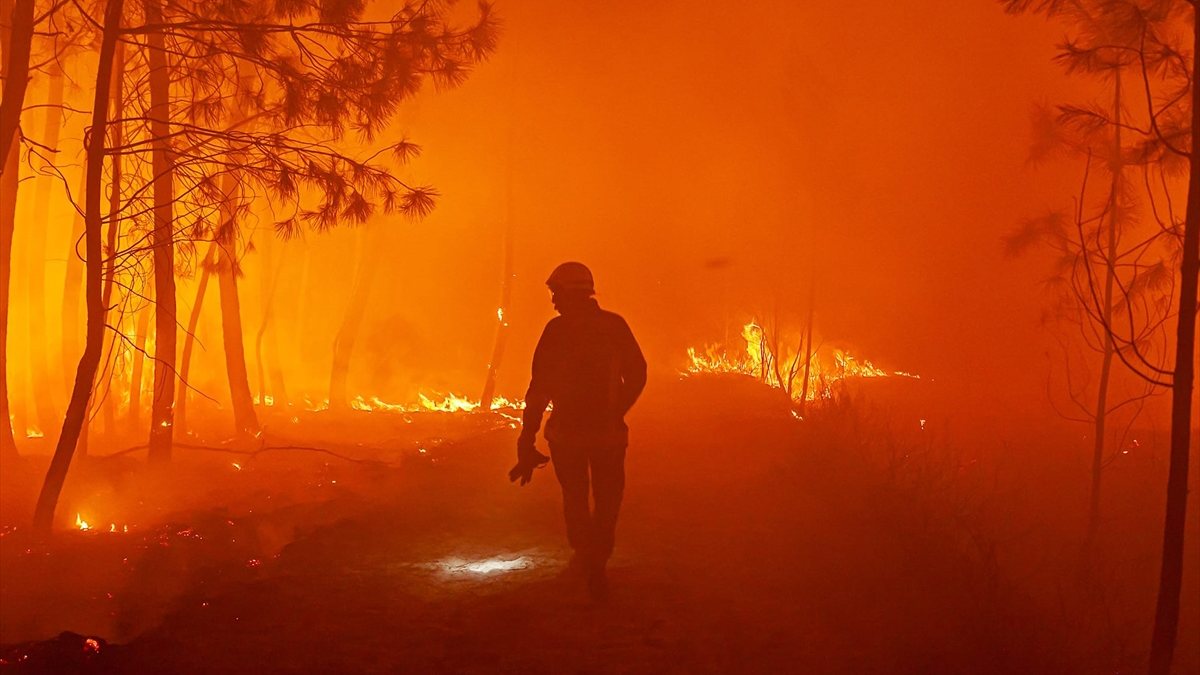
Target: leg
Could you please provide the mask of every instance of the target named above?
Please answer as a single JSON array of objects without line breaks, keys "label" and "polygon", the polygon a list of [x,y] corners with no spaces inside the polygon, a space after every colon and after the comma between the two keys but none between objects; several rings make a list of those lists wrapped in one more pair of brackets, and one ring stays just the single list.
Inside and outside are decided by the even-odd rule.
[{"label": "leg", "polygon": [[595,505],[593,520],[594,564],[602,569],[613,549],[615,537],[615,529],[622,500],[625,477],[624,472],[625,445],[602,445],[591,449],[590,455],[592,486]]},{"label": "leg", "polygon": [[591,545],[591,521],[588,497],[589,483],[587,455],[583,447],[575,444],[551,444],[550,449],[555,475],[560,483],[563,495],[563,508],[566,525],[568,541],[573,549],[581,554],[586,555]]}]

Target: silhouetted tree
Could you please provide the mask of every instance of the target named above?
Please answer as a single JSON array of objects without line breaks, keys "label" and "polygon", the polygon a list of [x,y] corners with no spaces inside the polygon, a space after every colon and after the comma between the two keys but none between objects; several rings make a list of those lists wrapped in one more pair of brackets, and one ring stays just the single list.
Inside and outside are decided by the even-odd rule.
[{"label": "silhouetted tree", "polygon": [[120,32],[123,0],[107,0],[103,21],[91,123],[86,139],[85,238],[86,268],[87,337],[61,432],[36,505],[33,520],[35,529],[43,534],[50,531],[58,498],[65,480],[82,429],[101,356],[104,333],[104,307],[102,303],[102,226],[101,197],[103,165],[106,148],[109,102],[114,56]]},{"label": "silhouetted tree", "polygon": [[[0,57],[2,57],[3,97],[0,101],[0,355],[6,355],[10,304],[12,244],[15,227],[16,204],[19,181],[19,154],[15,146],[28,82],[30,54],[34,29],[34,0],[0,0]],[[7,357],[0,359],[0,417],[4,420],[0,430],[0,456],[16,456],[16,449],[9,408]]]},{"label": "silhouetted tree", "polygon": [[211,274],[217,263],[218,252],[217,243],[212,243],[199,265],[200,277],[197,284],[195,295],[184,336],[184,342],[179,363],[180,365],[175,419],[178,428],[187,433],[187,422],[188,384],[196,333]]},{"label": "silhouetted tree", "polygon": [[[431,189],[404,185],[386,169],[371,163],[355,160],[312,138],[314,131],[334,141],[353,128],[369,141],[389,121],[401,100],[416,93],[423,78],[430,77],[441,86],[454,86],[466,76],[468,66],[485,57],[494,47],[495,25],[485,4],[478,24],[454,31],[444,23],[442,3],[408,3],[386,21],[364,21],[365,3],[288,2],[267,6],[230,2],[171,8],[179,16],[168,16],[161,27],[176,57],[175,67],[192,74],[183,107],[188,122],[181,124],[176,144],[177,180],[191,180],[198,187],[217,176],[233,172],[244,186],[257,186],[297,209],[276,224],[282,237],[295,236],[305,225],[319,232],[342,223],[363,223],[380,207],[418,217],[429,211],[435,194]],[[351,311],[342,332],[341,354],[335,355],[336,370],[348,362],[354,315]],[[236,287],[239,234],[229,238],[236,250],[227,250],[232,277],[226,277],[226,299]],[[405,161],[416,154],[416,145],[402,141],[391,145],[397,157]],[[239,387],[245,359],[231,364],[231,386]],[[247,209],[242,205],[221,225],[237,227]],[[227,344],[227,353],[237,357],[237,348]],[[241,189],[244,200],[257,192]],[[240,157],[235,166],[222,158]],[[322,195],[314,204],[307,195]],[[195,152],[178,150],[184,144]],[[245,80],[238,73],[254,73]]]},{"label": "silhouetted tree", "polygon": [[[273,406],[284,408],[290,405],[280,361],[275,316],[275,303],[277,296],[279,278],[283,267],[282,255],[278,265],[274,261],[274,232],[264,232],[258,249],[262,256],[262,272],[260,276],[260,297],[261,317],[255,341],[259,398],[261,405],[267,405],[269,400]],[[264,340],[268,343],[264,354]],[[270,383],[269,388],[267,381],[268,376]]]},{"label": "silhouetted tree", "polygon": [[146,38],[149,93],[149,106],[146,112],[150,134],[153,199],[153,222],[151,237],[155,299],[155,322],[154,379],[148,454],[151,462],[164,462],[170,459],[172,450],[177,321],[175,283],[175,266],[174,161],[171,151],[171,81],[174,69],[169,66],[164,34],[152,28],[163,21],[162,0],[143,0],[144,19],[148,28]]},{"label": "silhouetted tree", "polygon": [[[36,25],[34,0],[6,0],[0,4],[0,16],[4,17],[2,32],[3,68],[4,78],[3,97],[0,101],[0,157],[7,159],[17,141],[21,115],[29,80],[31,50]],[[7,172],[7,163],[1,170]]]},{"label": "silhouetted tree", "polygon": [[[1110,329],[1119,318],[1139,327],[1133,340],[1147,352],[1157,338],[1165,337],[1161,330],[1166,314],[1162,303],[1156,303],[1169,281],[1161,247],[1155,245],[1157,229],[1147,239],[1138,211],[1144,206],[1126,176],[1128,166],[1155,173],[1154,165],[1139,164],[1138,146],[1124,144],[1123,127],[1126,121],[1124,83],[1125,71],[1138,68],[1136,46],[1121,20],[1106,13],[1105,8],[1079,3],[1071,13],[1082,34],[1058,58],[1068,71],[1101,78],[1111,96],[1111,106],[1060,105],[1057,114],[1040,107],[1035,118],[1034,160],[1040,160],[1050,152],[1063,151],[1085,161],[1085,176],[1099,168],[1108,174],[1108,189],[1094,198],[1086,181],[1073,214],[1051,213],[1044,217],[1028,219],[1005,240],[1009,254],[1020,254],[1035,245],[1049,246],[1057,255],[1057,271],[1050,288],[1056,291],[1053,316],[1076,325],[1085,345],[1099,355],[1099,371],[1092,403],[1083,400],[1084,392],[1075,388],[1079,377],[1073,372],[1069,350],[1065,352],[1069,397],[1081,418],[1069,413],[1065,416],[1091,424],[1093,436],[1087,539],[1090,546],[1099,529],[1103,469],[1108,461],[1106,449],[1111,415],[1124,407],[1140,404],[1153,388],[1113,401],[1113,366],[1118,346]],[[1146,302],[1151,311],[1140,311]]]},{"label": "silhouetted tree", "polygon": [[[28,307],[28,359],[36,393],[34,401],[39,427],[47,432],[55,426],[58,414],[55,403],[58,392],[50,383],[58,380],[51,377],[50,354],[46,315],[46,290],[45,275],[47,227],[51,198],[57,179],[53,153],[57,150],[63,119],[64,74],[56,58],[52,59],[48,67],[48,88],[44,111],[44,125],[37,151],[30,153],[30,163],[38,174],[32,208],[32,227],[28,228],[28,248],[26,253],[29,264],[29,273],[25,282]],[[37,166],[37,159],[43,159],[44,166]],[[49,156],[38,157],[41,152]]]},{"label": "silhouetted tree", "polygon": [[[1137,136],[1131,158],[1169,175],[1173,172],[1187,177],[1187,206],[1182,218],[1175,216],[1168,203],[1165,213],[1155,203],[1155,191],[1148,185],[1146,194],[1162,237],[1176,248],[1168,259],[1178,299],[1174,311],[1174,359],[1171,368],[1159,364],[1142,350],[1142,329],[1131,320],[1102,322],[1103,333],[1115,343],[1114,355],[1150,384],[1171,388],[1171,433],[1162,565],[1149,663],[1151,675],[1169,674],[1177,637],[1182,581],[1189,455],[1191,441],[1196,352],[1197,286],[1200,275],[1200,146],[1196,132],[1200,127],[1200,87],[1194,86],[1200,52],[1199,9],[1195,0],[1001,0],[1011,12],[1033,11],[1069,21],[1082,35],[1063,44],[1061,58],[1070,64],[1127,59],[1140,77],[1142,95],[1140,119],[1126,121],[1098,109],[1077,108],[1068,112],[1080,127],[1117,128]],[[1086,310],[1095,318],[1105,316],[1102,293],[1091,292]],[[1122,302],[1133,300],[1137,287],[1116,283]],[[1085,267],[1091,280],[1096,280],[1089,263]],[[1090,283],[1093,292],[1103,285]]]},{"label": "silhouetted tree", "polygon": [[505,225],[503,244],[503,263],[500,299],[497,311],[497,322],[493,348],[488,364],[487,373],[480,401],[483,410],[488,410],[494,398],[496,382],[505,351],[509,333],[509,315],[514,275],[514,259],[515,229],[510,209]]},{"label": "silhouetted tree", "polygon": [[[269,194],[285,215],[275,226],[281,237],[297,236],[304,227],[320,232],[344,223],[363,224],[378,210],[417,217],[429,212],[434,194],[431,188],[407,185],[376,159],[389,149],[402,161],[415,155],[417,146],[401,140],[358,160],[342,150],[338,140],[351,128],[369,141],[387,123],[401,100],[416,93],[426,76],[445,87],[462,82],[468,67],[494,49],[495,23],[487,6],[481,6],[480,22],[459,31],[444,24],[445,4],[425,2],[407,4],[385,21],[366,20],[364,3],[311,2],[263,3],[221,2],[157,4],[147,0],[122,20],[122,0],[110,0],[103,25],[93,122],[87,138],[85,229],[88,335],[64,425],[35,513],[37,528],[47,530],[86,415],[103,343],[104,308],[101,284],[107,266],[110,284],[125,287],[125,304],[139,297],[143,257],[152,259],[159,346],[175,335],[173,276],[177,265],[166,254],[175,249],[190,257],[196,241],[213,241],[217,249],[215,268],[221,285],[226,356],[237,426],[242,434],[258,432],[247,382],[237,290],[240,225],[255,194]],[[164,460],[169,454],[174,346],[158,349],[151,445]],[[140,60],[123,66],[128,77],[116,125],[125,131],[106,145],[110,96],[117,44],[141,39],[147,48],[133,51]],[[103,156],[119,157],[112,168],[107,265],[102,258],[100,196]],[[121,245],[122,230],[132,235]]]}]

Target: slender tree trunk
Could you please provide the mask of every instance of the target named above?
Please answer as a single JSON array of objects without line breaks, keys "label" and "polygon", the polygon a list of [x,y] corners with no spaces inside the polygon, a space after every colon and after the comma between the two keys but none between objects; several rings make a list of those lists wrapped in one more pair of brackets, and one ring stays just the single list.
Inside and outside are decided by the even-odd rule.
[{"label": "slender tree trunk", "polygon": [[1116,277],[1118,234],[1121,218],[1121,196],[1123,173],[1122,142],[1121,138],[1122,100],[1121,74],[1118,68],[1114,73],[1114,133],[1112,153],[1110,164],[1111,182],[1109,204],[1109,222],[1105,255],[1105,278],[1102,313],[1104,326],[1101,362],[1093,429],[1094,434],[1088,521],[1086,538],[1089,545],[1093,543],[1099,528],[1103,464],[1106,449],[1108,400],[1115,349],[1113,337],[1114,294]]},{"label": "slender tree trunk", "polygon": [[0,178],[0,418],[2,422],[0,429],[0,457],[11,457],[17,455],[9,402],[7,345],[10,299],[11,265],[16,203],[19,181],[18,153],[13,149],[4,162],[5,168]]},{"label": "slender tree trunk", "polygon": [[[12,146],[19,122],[19,106],[16,119],[17,124],[0,126],[0,132],[6,136],[0,171],[0,417],[3,421],[0,427],[0,457],[15,457],[17,453],[9,403],[7,343],[9,318],[12,251],[17,196],[19,185],[19,152]],[[10,94],[8,85],[15,82],[8,74],[14,51],[13,20],[0,20],[0,55],[3,59],[0,69],[4,77],[5,86],[3,103],[0,107],[0,116],[7,113]],[[12,0],[0,0],[0,17],[14,17],[14,4]],[[28,62],[28,46],[24,50],[26,71]],[[23,104],[24,93],[22,89],[20,97]],[[32,2],[28,7],[32,12]]]},{"label": "slender tree trunk", "polygon": [[[148,456],[150,462],[167,462],[171,458],[174,422],[173,418],[177,340],[177,315],[174,270],[173,169],[169,146],[170,124],[169,80],[170,72],[162,32],[151,32],[147,35],[150,97],[151,104],[148,112],[152,143],[153,198],[154,227],[151,233],[155,287],[155,319],[156,331],[154,381]],[[161,0],[145,0],[143,4],[147,23],[154,24],[162,21]]]},{"label": "slender tree trunk", "polygon": [[226,175],[224,182],[225,203],[222,207],[221,228],[224,232],[218,234],[219,259],[217,271],[220,298],[224,352],[237,433],[240,437],[255,437],[260,430],[248,381],[248,373],[245,359],[243,331],[237,282],[238,266],[235,251],[237,243],[236,230],[238,187],[234,176]]},{"label": "slender tree trunk", "polygon": [[[104,322],[107,323],[115,285],[116,255],[118,246],[122,197],[122,156],[119,151],[111,155],[110,166],[110,184],[107,221],[108,221],[104,255],[102,302]],[[110,115],[119,118],[124,102],[123,78],[125,62],[124,48],[119,42],[115,48],[114,63],[111,81]],[[111,388],[113,370],[109,367],[99,371],[98,376],[107,379],[102,407],[106,433],[113,434],[116,430],[114,397]],[[119,121],[109,125],[110,147],[121,148],[124,143],[124,125]],[[111,364],[118,338],[117,331],[108,330],[102,355]],[[79,452],[86,453],[86,443],[82,443]],[[83,430],[85,441],[91,424]],[[85,184],[81,192],[86,195],[86,171]]]},{"label": "slender tree trunk", "polygon": [[202,263],[194,301],[190,313],[179,366],[179,378],[176,409],[176,426],[186,433],[187,429],[187,408],[190,366],[196,333],[208,284],[213,267],[217,264],[218,246],[214,243],[210,247]]},{"label": "slender tree trunk", "polygon": [[[47,175],[38,175],[29,238],[28,259],[30,263],[26,291],[28,310],[29,363],[31,367],[35,407],[40,428],[47,433],[57,424],[57,416],[55,403],[58,378],[52,378],[49,360],[49,343],[47,327],[45,282],[47,226],[52,192],[57,178]],[[49,88],[42,144],[51,149],[57,148],[61,128],[64,79],[61,69],[52,63],[49,80]]]},{"label": "slender tree trunk", "polygon": [[[1192,81],[1192,125],[1189,182],[1181,262],[1175,360],[1172,395],[1171,438],[1161,572],[1150,658],[1150,675],[1169,675],[1177,638],[1184,565],[1184,548],[1187,502],[1189,459],[1192,425],[1192,405],[1196,354],[1197,292],[1200,279],[1200,85]],[[1200,73],[1200,9],[1193,8],[1193,73]]]},{"label": "slender tree trunk", "polygon": [[803,412],[807,404],[810,384],[811,367],[814,347],[813,340],[813,332],[815,308],[815,283],[810,285],[809,304],[806,330],[804,372],[800,401],[800,411]]},{"label": "slender tree trunk", "polygon": [[[262,256],[262,270],[260,288],[260,295],[262,312],[260,325],[256,335],[256,359],[260,400],[265,407],[269,395],[275,407],[286,407],[289,403],[280,361],[274,311],[276,291],[283,266],[282,255],[278,265],[273,264],[273,253],[274,247],[273,234],[268,230],[259,248]],[[268,354],[264,355],[264,340],[266,340]],[[266,380],[268,376],[270,380],[269,394]]]},{"label": "slender tree trunk", "polygon": [[[137,429],[141,424],[141,397],[143,386],[144,374],[145,350],[149,332],[150,306],[139,310],[136,317],[134,347],[132,358],[129,398],[129,407],[127,413],[128,426],[132,429]],[[153,297],[153,288],[148,288],[148,296]]]},{"label": "slender tree trunk", "polygon": [[[1,21],[6,24],[3,40],[3,69],[4,73],[3,98],[0,102],[0,157],[7,158],[10,151],[15,147],[29,79],[29,67],[32,39],[34,31],[35,0],[7,0],[0,4],[0,12],[7,20]],[[7,173],[7,163],[4,168]]]},{"label": "slender tree trunk", "polygon": [[[83,284],[83,263],[78,247],[84,237],[84,217],[81,208],[78,208],[72,221],[72,229],[66,253],[66,270],[64,282],[61,315],[62,336],[61,345],[63,373],[69,391],[71,374],[65,365],[76,359],[80,349],[82,328],[80,318],[82,288]],[[84,198],[83,193],[86,182],[86,173],[81,173],[79,189],[75,198],[77,203]]]},{"label": "slender tree trunk", "polygon": [[120,28],[123,0],[107,0],[98,62],[92,122],[86,142],[86,168],[88,179],[86,190],[86,276],[87,332],[84,352],[80,360],[75,382],[57,445],[36,504],[33,520],[35,530],[45,535],[51,530],[56,506],[80,435],[101,353],[105,326],[102,298],[101,187],[107,130],[109,94],[115,49]]},{"label": "slender tree trunk", "polygon": [[[309,284],[312,253],[306,243],[301,248],[301,264],[298,281],[291,299],[294,311],[293,318],[293,359],[299,363],[305,363],[312,360],[307,356],[311,353],[304,339],[311,334],[308,328],[310,304],[307,293]],[[320,404],[317,400],[314,404]]]},{"label": "slender tree trunk", "polygon": [[503,245],[504,257],[500,303],[497,312],[497,325],[493,349],[488,365],[488,370],[480,400],[482,409],[489,410],[494,397],[497,376],[500,369],[509,335],[508,315],[512,292],[512,282],[514,278],[514,226],[510,212],[505,228]]},{"label": "slender tree trunk", "polygon": [[357,269],[350,299],[340,327],[334,342],[330,386],[329,404],[331,409],[344,409],[349,407],[348,375],[354,348],[365,312],[370,290],[380,257],[378,251],[379,247],[366,242],[368,238],[368,231],[365,226],[359,233],[359,249]]}]

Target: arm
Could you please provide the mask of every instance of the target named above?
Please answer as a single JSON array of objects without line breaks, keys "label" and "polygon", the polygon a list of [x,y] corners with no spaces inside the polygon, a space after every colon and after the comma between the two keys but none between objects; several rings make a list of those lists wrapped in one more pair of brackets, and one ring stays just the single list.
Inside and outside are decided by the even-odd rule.
[{"label": "arm", "polygon": [[627,323],[622,320],[618,340],[622,384],[618,402],[622,417],[633,406],[645,387],[647,376],[647,364],[638,344]]},{"label": "arm", "polygon": [[548,356],[552,349],[553,339],[552,323],[546,326],[535,350],[533,358],[531,381],[525,397],[525,407],[522,417],[522,430],[518,442],[519,446],[533,447],[546,408],[550,402],[548,364]]}]

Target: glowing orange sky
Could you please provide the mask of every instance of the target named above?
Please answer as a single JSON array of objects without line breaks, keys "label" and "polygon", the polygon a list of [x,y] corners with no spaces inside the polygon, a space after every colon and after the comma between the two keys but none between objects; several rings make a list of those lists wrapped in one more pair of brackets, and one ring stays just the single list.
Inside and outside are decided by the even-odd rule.
[{"label": "glowing orange sky", "polygon": [[[509,396],[523,393],[533,344],[551,310],[542,280],[557,262],[578,258],[595,268],[602,303],[626,315],[659,373],[682,368],[687,346],[709,343],[754,314],[775,311],[802,317],[815,278],[818,333],[890,369],[919,372],[1001,416],[1044,406],[1047,340],[1039,324],[1044,261],[1005,259],[999,240],[1019,219],[1064,204],[1075,188],[1078,166],[1028,166],[1029,114],[1035,102],[1087,97],[1050,62],[1062,30],[1037,19],[1008,17],[992,2],[691,3],[673,2],[564,3],[547,0],[509,0],[496,4],[504,23],[499,53],[457,90],[424,93],[406,105],[394,128],[425,148],[404,177],[436,186],[442,196],[435,214],[418,224],[379,217],[369,248],[387,247],[350,377],[352,390],[398,397],[418,388],[478,394],[493,335],[501,272],[501,234],[510,216],[517,235],[512,339],[498,389]],[[346,230],[287,244],[277,315],[290,390],[321,394],[328,381],[330,346],[348,296],[355,232]],[[219,396],[225,392],[218,330],[209,314],[195,372],[213,379],[196,384]],[[260,252],[246,257],[242,292],[251,372],[259,316]],[[48,241],[48,315],[56,318],[66,220]],[[287,326],[302,301],[311,308],[304,326]],[[181,312],[191,307],[191,281],[180,285]],[[14,328],[23,320],[19,292],[14,295]],[[19,255],[25,235],[19,226],[14,246]]]}]

